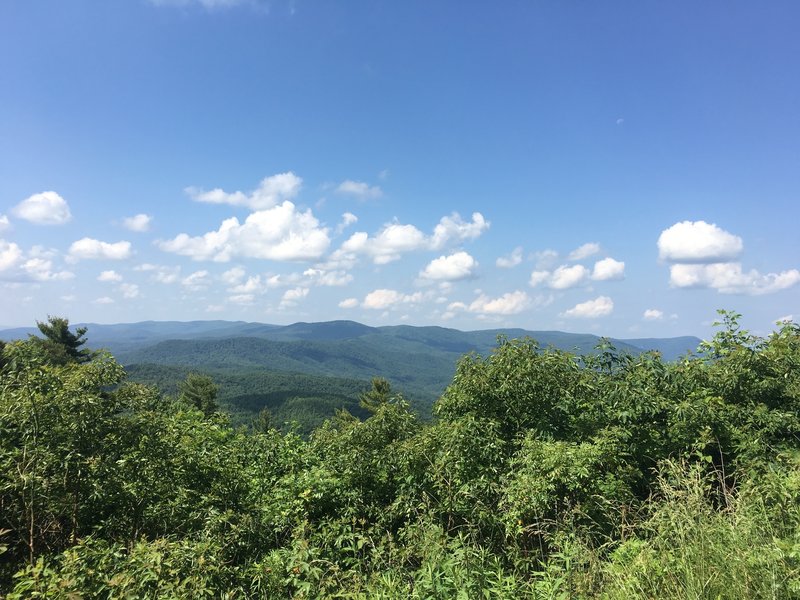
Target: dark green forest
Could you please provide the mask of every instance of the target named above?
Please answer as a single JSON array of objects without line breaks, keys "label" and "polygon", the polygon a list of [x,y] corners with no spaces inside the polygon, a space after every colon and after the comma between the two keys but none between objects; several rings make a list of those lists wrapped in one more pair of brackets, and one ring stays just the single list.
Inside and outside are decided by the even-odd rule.
[{"label": "dark green forest", "polygon": [[[492,352],[461,357],[449,385],[424,419],[386,379],[363,380],[270,372],[236,384],[234,375],[185,365],[132,367],[130,375],[108,352],[91,351],[91,330],[70,332],[66,319],[51,318],[38,326],[42,336],[2,344],[0,356],[0,596],[22,598],[800,598],[800,326],[788,322],[764,339],[741,329],[738,314],[721,311],[716,337],[680,358],[666,361],[658,352],[629,354],[606,342],[592,352],[578,354],[539,345],[532,339],[499,338]],[[241,399],[239,415],[228,411],[232,397]],[[285,421],[302,420],[305,426],[286,427]]]}]

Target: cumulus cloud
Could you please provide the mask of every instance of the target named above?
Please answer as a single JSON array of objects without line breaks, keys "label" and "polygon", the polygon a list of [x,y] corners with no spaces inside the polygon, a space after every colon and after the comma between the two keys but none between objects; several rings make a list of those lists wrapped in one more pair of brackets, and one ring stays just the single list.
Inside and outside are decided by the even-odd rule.
[{"label": "cumulus cloud", "polygon": [[302,185],[302,179],[291,172],[287,172],[264,178],[257,189],[247,193],[239,191],[227,192],[219,188],[207,191],[194,187],[185,188],[186,193],[195,201],[214,204],[224,204],[247,207],[253,210],[262,210],[272,208],[280,203],[294,198],[299,192]]},{"label": "cumulus cloud", "polygon": [[235,285],[241,282],[247,272],[241,267],[235,267],[224,272],[221,276],[222,281],[229,285]]},{"label": "cumulus cloud", "polygon": [[358,221],[358,217],[350,212],[346,212],[342,214],[342,219],[336,228],[336,233],[339,234],[343,232],[347,228]]},{"label": "cumulus cloud", "polygon": [[710,224],[702,221],[685,221],[676,223],[661,233],[657,242],[660,258],[667,261],[677,263],[717,263],[730,261],[739,256],[743,249],[743,243],[741,238],[720,228],[715,224]]},{"label": "cumulus cloud", "polygon": [[624,279],[624,273],[625,263],[609,257],[598,261],[595,263],[591,277],[591,279],[597,281]]},{"label": "cumulus cloud", "polygon": [[568,256],[568,260],[573,261],[582,260],[599,252],[600,248],[599,244],[592,242],[582,245],[571,252]]},{"label": "cumulus cloud", "polygon": [[443,217],[436,226],[432,235],[427,236],[415,226],[408,224],[392,223],[385,225],[375,236],[370,236],[365,232],[356,232],[332,254],[330,264],[341,266],[352,266],[359,254],[369,256],[375,264],[386,264],[400,259],[403,253],[428,249],[437,250],[452,242],[459,242],[476,238],[491,225],[478,213],[474,213],[470,222],[464,222],[456,212],[449,216]]},{"label": "cumulus cloud", "polygon": [[350,180],[346,180],[340,184],[336,189],[337,193],[354,197],[360,200],[367,200],[379,198],[384,194],[379,186],[371,186],[364,182]]},{"label": "cumulus cloud", "polygon": [[304,261],[319,259],[329,247],[328,228],[322,228],[309,209],[300,213],[292,202],[286,201],[272,208],[251,213],[242,224],[234,217],[224,220],[218,230],[194,237],[182,233],[171,240],[157,242],[162,250],[190,257],[195,260],[211,260],[225,263],[235,257],[257,258],[279,261]]},{"label": "cumulus cloud", "polygon": [[419,292],[407,295],[395,290],[389,289],[376,289],[366,295],[361,305],[365,308],[376,310],[380,310],[387,309],[399,304],[413,304],[421,302],[424,298],[423,294]]},{"label": "cumulus cloud", "polygon": [[122,283],[118,289],[122,294],[124,298],[129,299],[133,299],[139,297],[139,287],[137,284],[127,283]]},{"label": "cumulus cloud", "polygon": [[534,270],[531,274],[529,281],[529,286],[534,287],[546,282],[550,279],[550,272],[546,270]]},{"label": "cumulus cloud", "polygon": [[664,312],[658,309],[646,309],[643,314],[643,319],[652,321],[655,320],[662,320],[664,317]]},{"label": "cumulus cloud", "polygon": [[760,274],[757,270],[743,271],[740,263],[736,262],[728,263],[696,264],[675,264],[670,266],[670,282],[672,286],[682,288],[705,287],[715,289],[721,293],[728,294],[762,295],[773,293],[792,287],[800,282],[800,271],[793,269],[777,273]]},{"label": "cumulus cloud", "polygon": [[476,239],[478,237],[490,227],[490,223],[486,221],[482,214],[478,212],[472,213],[472,220],[468,222],[463,221],[459,214],[454,212],[450,216],[446,216],[442,218],[435,228],[430,243],[432,249],[437,250],[443,247],[450,242],[455,241],[459,242]]},{"label": "cumulus cloud", "polygon": [[27,260],[22,266],[23,271],[31,278],[37,281],[62,281],[72,279],[75,275],[69,271],[54,271],[52,261],[46,258],[36,257]]},{"label": "cumulus cloud", "polygon": [[181,280],[181,285],[191,291],[198,291],[206,289],[211,285],[210,273],[206,270],[199,270],[192,273]]},{"label": "cumulus cloud", "polygon": [[245,282],[241,282],[229,289],[230,292],[238,294],[250,294],[263,292],[266,288],[266,284],[263,283],[260,275],[249,276]]},{"label": "cumulus cloud", "polygon": [[100,297],[94,300],[93,299],[93,303],[100,305],[104,305],[113,304],[114,300],[107,296],[103,296],[105,297]]},{"label": "cumulus cloud", "polygon": [[122,281],[123,278],[120,274],[113,270],[107,270],[101,272],[97,279],[98,281],[105,282],[117,282]]},{"label": "cumulus cloud", "polygon": [[72,243],[69,249],[67,260],[73,262],[83,259],[118,260],[123,260],[128,258],[132,255],[131,247],[131,243],[127,241],[122,241],[114,243],[109,243],[86,237]]},{"label": "cumulus cloud", "polygon": [[145,232],[149,230],[152,221],[152,217],[143,213],[141,213],[134,216],[125,218],[123,220],[123,226],[127,229],[134,232]]},{"label": "cumulus cloud", "polygon": [[549,283],[549,287],[553,289],[567,289],[576,286],[587,278],[588,274],[588,269],[582,265],[574,265],[572,266],[561,266],[556,269],[550,277]]},{"label": "cumulus cloud", "polygon": [[303,276],[309,280],[312,284],[320,286],[331,286],[335,287],[347,285],[353,281],[353,276],[345,271],[341,270],[327,270],[315,268],[311,268],[303,271]]},{"label": "cumulus cloud", "polygon": [[[468,306],[468,310],[475,313],[499,315],[508,315],[517,314],[523,311],[531,305],[531,299],[523,290],[506,293],[499,297],[495,298],[491,298],[484,294],[482,294]],[[455,309],[455,303],[450,305]]]},{"label": "cumulus cloud", "polygon": [[228,301],[235,304],[244,305],[253,305],[255,296],[252,294],[236,294],[228,297]]},{"label": "cumulus cloud", "polygon": [[15,243],[0,239],[0,271],[4,271],[16,266],[23,257],[23,253],[20,247]]},{"label": "cumulus cloud", "polygon": [[462,251],[446,256],[441,256],[431,261],[424,270],[420,272],[420,277],[424,279],[436,281],[455,281],[471,277],[478,265],[474,258],[466,252]]},{"label": "cumulus cloud", "polygon": [[612,299],[606,296],[599,296],[601,297],[581,303],[564,312],[561,316],[573,318],[592,318],[610,315],[613,311],[614,305]]},{"label": "cumulus cloud", "polygon": [[36,224],[43,225],[59,225],[64,224],[70,221],[72,217],[68,204],[60,195],[53,191],[46,191],[44,192],[32,195],[24,200],[13,208],[12,212],[15,216]]},{"label": "cumulus cloud", "polygon": [[151,273],[151,280],[159,283],[170,284],[177,282],[179,280],[181,268],[177,266],[172,267],[168,266],[156,265],[146,263],[134,267],[135,271],[147,272]]},{"label": "cumulus cloud", "polygon": [[299,301],[309,295],[309,288],[301,287],[290,289],[285,291],[282,297],[279,307],[283,309],[295,306]]},{"label": "cumulus cloud", "polygon": [[496,263],[497,268],[512,268],[518,265],[522,262],[523,255],[523,251],[522,247],[516,247],[511,253],[510,255],[502,257],[497,258]]},{"label": "cumulus cloud", "polygon": [[355,308],[360,304],[356,298],[348,298],[339,302],[338,306],[341,308],[350,309]]},{"label": "cumulus cloud", "polygon": [[10,222],[7,216],[3,214],[0,214],[0,232],[7,230],[10,226]]}]

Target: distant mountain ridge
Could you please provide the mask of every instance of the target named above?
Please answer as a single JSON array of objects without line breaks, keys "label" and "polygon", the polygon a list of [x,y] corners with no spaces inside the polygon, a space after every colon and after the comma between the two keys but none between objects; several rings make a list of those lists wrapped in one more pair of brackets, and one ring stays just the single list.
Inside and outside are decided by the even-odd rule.
[{"label": "distant mountain ridge", "polygon": [[[246,416],[257,413],[261,404],[282,415],[283,402],[304,402],[304,412],[312,411],[317,422],[337,406],[358,410],[357,395],[368,388],[370,379],[377,376],[388,378],[395,390],[402,392],[423,415],[429,414],[433,404],[451,381],[458,361],[463,355],[473,352],[486,357],[498,343],[498,337],[535,339],[543,348],[552,347],[580,354],[592,353],[602,338],[592,334],[578,334],[555,331],[530,331],[518,328],[465,331],[441,327],[401,325],[374,327],[347,320],[312,323],[300,322],[284,326],[238,321],[174,321],[119,324],[74,324],[87,327],[88,347],[108,350],[127,368],[130,380],[156,384],[168,391],[190,370],[211,373],[220,384],[220,398],[232,413]],[[657,350],[669,361],[697,348],[701,340],[692,336],[672,338],[610,339],[619,351],[636,355],[648,350]],[[11,340],[38,333],[37,328],[17,328],[0,331],[0,339]],[[275,387],[278,380],[282,382],[278,396]]]}]

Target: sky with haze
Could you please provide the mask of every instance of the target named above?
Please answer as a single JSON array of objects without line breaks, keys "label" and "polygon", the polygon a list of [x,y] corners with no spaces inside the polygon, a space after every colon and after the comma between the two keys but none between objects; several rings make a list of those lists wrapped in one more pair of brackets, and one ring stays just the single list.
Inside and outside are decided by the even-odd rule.
[{"label": "sky with haze", "polygon": [[745,327],[766,335],[777,320],[800,317],[800,4],[794,1],[441,2],[258,0],[0,0],[0,326],[28,326],[50,314],[81,322],[226,319],[276,323],[349,319],[371,324],[438,325],[466,330],[505,327],[565,330],[623,337],[710,335],[718,307],[743,312]]}]

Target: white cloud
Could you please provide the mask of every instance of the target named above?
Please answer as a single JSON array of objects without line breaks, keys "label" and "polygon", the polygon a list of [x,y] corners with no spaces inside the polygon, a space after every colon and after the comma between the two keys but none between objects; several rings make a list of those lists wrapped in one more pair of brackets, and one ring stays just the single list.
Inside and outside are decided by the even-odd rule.
[{"label": "white cloud", "polygon": [[0,271],[4,271],[13,267],[22,259],[23,253],[19,246],[15,243],[0,239]]},{"label": "white cloud", "polygon": [[61,271],[55,272],[52,270],[53,266],[51,260],[44,258],[29,258],[22,266],[23,270],[33,279],[37,281],[51,281],[55,280],[60,281],[68,280],[74,278],[74,273],[67,271]]},{"label": "white cloud", "polygon": [[690,263],[714,263],[727,262],[739,256],[743,249],[742,239],[720,228],[715,224],[709,224],[704,221],[684,221],[675,224],[662,232],[657,242],[660,258],[669,262]]},{"label": "white cloud", "polygon": [[573,261],[582,260],[599,252],[600,248],[599,244],[591,242],[593,243],[585,243],[571,252],[568,256],[568,260]]},{"label": "white cloud", "polygon": [[430,243],[432,249],[437,250],[454,240],[458,242],[475,239],[490,227],[490,223],[486,221],[482,214],[478,212],[472,213],[472,220],[468,222],[463,221],[458,213],[453,212],[450,216],[446,216],[442,218],[435,228]]},{"label": "white cloud", "polygon": [[151,280],[159,283],[170,284],[177,282],[180,276],[181,269],[180,266],[171,267],[146,263],[134,267],[134,271],[151,272]]},{"label": "white cloud", "polygon": [[399,304],[415,304],[420,302],[426,297],[420,291],[413,294],[407,295],[392,289],[376,289],[366,295],[361,305],[365,308],[376,310],[380,310],[389,308]]},{"label": "white cloud", "polygon": [[266,287],[262,282],[260,275],[248,277],[246,281],[230,288],[229,292],[240,294],[250,294],[263,292]]},{"label": "white cloud", "polygon": [[497,298],[490,298],[483,293],[469,305],[468,309],[472,312],[485,314],[504,315],[508,315],[517,314],[523,311],[531,305],[531,298],[523,291],[515,291],[504,294]]},{"label": "white cloud", "polygon": [[182,286],[191,291],[198,291],[206,289],[211,285],[210,273],[206,270],[198,270],[185,277],[181,282]]},{"label": "white cloud", "polygon": [[235,285],[239,283],[245,277],[246,271],[241,267],[235,267],[224,272],[221,276],[222,281],[229,285]]},{"label": "white cloud", "polygon": [[523,251],[522,247],[516,247],[509,256],[499,257],[496,261],[496,266],[499,268],[510,268],[514,267],[518,265],[522,262],[523,255]]},{"label": "white cloud", "polygon": [[420,272],[420,277],[424,279],[438,281],[455,281],[471,277],[478,265],[474,258],[466,252],[462,251],[448,256],[441,256],[431,261],[424,270]]},{"label": "white cloud", "polygon": [[236,217],[224,220],[219,229],[193,238],[183,232],[171,240],[157,242],[162,250],[190,257],[196,260],[212,260],[225,263],[235,257],[258,258],[279,261],[304,261],[319,259],[328,248],[330,241],[327,228],[321,228],[310,210],[298,212],[292,202],[287,201],[272,208],[251,213],[242,224]]},{"label": "white cloud", "polygon": [[338,307],[348,309],[356,308],[360,302],[355,298],[348,298],[339,302]]},{"label": "white cloud", "polygon": [[98,281],[105,282],[117,282],[122,281],[123,278],[120,274],[113,270],[107,270],[101,272],[97,279]]},{"label": "white cloud", "polygon": [[341,270],[326,270],[314,268],[310,268],[303,272],[303,276],[309,279],[314,285],[323,286],[330,286],[337,287],[347,285],[353,281],[353,276],[345,271]]},{"label": "white cloud", "polygon": [[127,241],[122,241],[114,243],[109,243],[86,237],[72,243],[69,249],[67,260],[70,262],[76,262],[82,259],[92,259],[121,260],[129,258],[132,254],[131,249],[131,243]]},{"label": "white cloud", "polygon": [[342,220],[337,226],[335,231],[338,234],[342,233],[346,228],[358,221],[358,217],[350,212],[346,212],[342,214]]},{"label": "white cloud", "polygon": [[545,270],[534,270],[531,274],[529,281],[529,285],[532,287],[536,287],[536,286],[549,280],[551,275],[549,271]]},{"label": "white cloud", "polygon": [[592,280],[600,281],[609,280],[616,280],[623,279],[624,277],[625,262],[616,260],[609,257],[596,262],[591,276]]},{"label": "white cloud", "polygon": [[123,220],[123,226],[129,230],[135,232],[144,232],[148,231],[153,218],[145,213],[141,213],[134,216],[125,218]]},{"label": "white cloud", "polygon": [[231,303],[242,305],[249,305],[253,304],[255,298],[253,294],[238,294],[229,296],[228,299]]},{"label": "white cloud", "polygon": [[0,232],[7,230],[10,226],[10,222],[7,216],[3,214],[0,214]]},{"label": "white cloud", "polygon": [[271,208],[282,202],[292,199],[299,193],[302,183],[302,179],[291,172],[287,172],[264,178],[257,189],[249,193],[238,191],[230,193],[218,188],[208,191],[193,187],[186,188],[186,193],[195,201],[214,204],[227,204],[235,206],[244,206],[254,210],[262,210]]},{"label": "white cloud", "polygon": [[567,289],[575,286],[582,282],[588,275],[588,269],[582,265],[574,265],[570,267],[563,266],[558,267],[552,274],[550,278],[549,285],[552,289]]},{"label": "white cloud", "polygon": [[107,296],[103,296],[105,297],[100,297],[94,300],[93,299],[93,303],[100,305],[104,305],[113,304],[114,300]]},{"label": "white cloud", "polygon": [[777,273],[770,273],[763,275],[755,270],[744,272],[740,263],[729,263],[695,264],[675,264],[670,266],[670,282],[672,286],[681,288],[702,287],[717,289],[720,293],[731,294],[760,295],[768,294],[792,287],[800,282],[800,271],[793,269]]},{"label": "white cloud", "polygon": [[555,266],[559,259],[559,254],[555,250],[549,249],[536,252],[532,255],[536,263],[536,269],[541,271],[550,269]]},{"label": "white cloud", "polygon": [[350,267],[356,260],[357,255],[368,255],[375,264],[386,264],[400,259],[401,255],[408,252],[427,249],[439,250],[453,240],[458,242],[476,238],[490,226],[480,213],[474,213],[471,222],[464,222],[456,212],[449,216],[443,217],[436,226],[432,235],[427,236],[415,226],[396,223],[386,224],[375,236],[371,237],[365,232],[356,232],[332,254],[329,266]]},{"label": "white cloud", "polygon": [[139,296],[139,287],[137,284],[127,283],[122,283],[118,289],[122,293],[123,297],[127,299],[131,299],[135,298]]},{"label": "white cloud", "polygon": [[309,288],[301,287],[286,290],[283,295],[280,303],[279,308],[286,308],[294,306],[309,294]]},{"label": "white cloud", "polygon": [[600,296],[598,298],[581,303],[564,312],[561,316],[575,318],[592,318],[610,315],[613,311],[614,305],[612,299],[606,296]]},{"label": "white cloud", "polygon": [[664,317],[664,312],[658,309],[646,309],[643,314],[643,320],[662,320]]},{"label": "white cloud", "polygon": [[12,213],[16,216],[33,223],[43,225],[60,225],[66,223],[71,220],[72,216],[67,203],[60,195],[53,191],[47,191],[30,196],[12,209]]},{"label": "white cloud", "polygon": [[340,194],[352,196],[357,198],[360,200],[367,200],[379,198],[384,194],[379,186],[371,186],[364,182],[350,180],[346,180],[339,185],[336,189],[336,192]]}]

